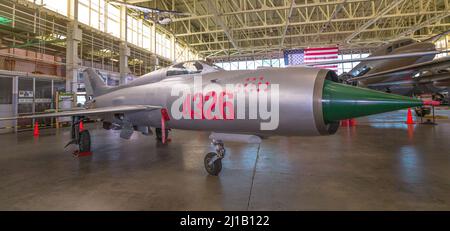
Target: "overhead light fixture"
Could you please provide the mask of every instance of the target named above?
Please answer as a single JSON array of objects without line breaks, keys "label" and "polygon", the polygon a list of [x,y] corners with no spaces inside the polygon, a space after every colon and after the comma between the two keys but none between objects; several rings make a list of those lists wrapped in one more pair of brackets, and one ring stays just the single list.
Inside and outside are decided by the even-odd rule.
[{"label": "overhead light fixture", "polygon": [[158,23],[162,25],[167,25],[171,23],[172,21],[172,19],[168,17],[163,17],[159,19]]},{"label": "overhead light fixture", "polygon": [[136,59],[132,59],[128,60],[128,64],[132,66],[135,65],[143,64],[144,62],[145,61],[141,60],[134,58]]},{"label": "overhead light fixture", "polygon": [[48,41],[46,42],[50,41],[61,40],[65,40],[67,37],[63,35],[59,34],[52,33],[47,35],[38,36],[34,37],[36,38],[43,41]]}]

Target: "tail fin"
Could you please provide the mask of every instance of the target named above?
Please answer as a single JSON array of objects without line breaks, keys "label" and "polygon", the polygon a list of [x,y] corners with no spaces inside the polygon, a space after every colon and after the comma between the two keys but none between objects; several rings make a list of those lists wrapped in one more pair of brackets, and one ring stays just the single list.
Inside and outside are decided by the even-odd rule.
[{"label": "tail fin", "polygon": [[106,93],[112,88],[108,87],[100,76],[91,68],[86,68],[83,73],[84,77],[84,81],[87,95],[95,97]]}]

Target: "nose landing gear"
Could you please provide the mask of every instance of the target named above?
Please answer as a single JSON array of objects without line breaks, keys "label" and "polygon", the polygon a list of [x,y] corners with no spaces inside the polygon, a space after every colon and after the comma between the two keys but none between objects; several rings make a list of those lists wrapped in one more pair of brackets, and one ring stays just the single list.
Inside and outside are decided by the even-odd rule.
[{"label": "nose landing gear", "polygon": [[216,152],[211,152],[206,155],[204,159],[204,163],[206,171],[211,175],[216,176],[221,172],[222,168],[222,164],[221,160],[225,157],[226,149],[224,148],[224,144],[222,141],[218,140],[213,140],[212,143],[215,147],[216,148]]},{"label": "nose landing gear", "polygon": [[[155,128],[156,138],[157,141],[162,142],[163,142],[163,133],[162,135],[163,130],[160,128]],[[165,129],[166,138],[165,138],[167,142],[170,142],[171,140],[169,137],[169,135],[170,129]]]}]

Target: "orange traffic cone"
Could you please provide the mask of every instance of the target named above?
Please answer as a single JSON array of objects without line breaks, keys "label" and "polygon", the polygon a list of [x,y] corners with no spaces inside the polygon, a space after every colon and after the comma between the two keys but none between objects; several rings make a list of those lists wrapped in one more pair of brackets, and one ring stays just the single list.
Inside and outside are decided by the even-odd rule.
[{"label": "orange traffic cone", "polygon": [[408,111],[406,124],[415,124],[415,122],[413,120],[411,109],[412,108],[408,108]]},{"label": "orange traffic cone", "polygon": [[38,122],[35,122],[34,129],[34,133],[33,134],[35,137],[39,136],[39,127]]},{"label": "orange traffic cone", "polygon": [[83,121],[81,120],[80,119],[79,128],[79,132],[82,132],[84,129]]}]

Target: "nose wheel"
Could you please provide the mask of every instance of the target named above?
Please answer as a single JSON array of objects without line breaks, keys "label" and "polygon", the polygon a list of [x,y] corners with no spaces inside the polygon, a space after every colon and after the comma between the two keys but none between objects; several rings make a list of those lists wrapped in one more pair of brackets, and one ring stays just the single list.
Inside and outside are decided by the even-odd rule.
[{"label": "nose wheel", "polygon": [[213,152],[210,152],[205,156],[204,161],[206,171],[211,175],[216,176],[219,174],[222,169],[222,164],[221,159],[218,159],[217,157],[217,153]]},{"label": "nose wheel", "polygon": [[211,175],[216,176],[221,172],[222,168],[222,163],[221,161],[224,157],[226,151],[224,147],[224,142],[220,141],[213,140],[213,144],[216,148],[216,152],[211,152],[207,154],[206,155],[204,159],[204,163],[206,171]]}]

